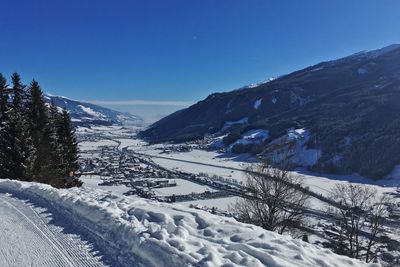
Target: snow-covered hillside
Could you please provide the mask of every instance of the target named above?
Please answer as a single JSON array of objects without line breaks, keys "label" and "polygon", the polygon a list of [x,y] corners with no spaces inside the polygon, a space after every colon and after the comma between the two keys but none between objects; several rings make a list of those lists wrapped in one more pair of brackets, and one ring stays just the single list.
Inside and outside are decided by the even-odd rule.
[{"label": "snow-covered hillside", "polygon": [[86,123],[95,124],[107,125],[112,124],[129,124],[140,125],[144,122],[140,117],[133,115],[129,113],[125,113],[113,110],[89,103],[70,99],[65,97],[50,95],[52,94],[45,94],[45,100],[49,103],[53,101],[60,109],[67,108],[71,115],[73,121],[77,124],[88,124]]},{"label": "snow-covered hillside", "polygon": [[[121,197],[101,190],[85,189],[58,190],[46,185],[6,180],[0,180],[0,188],[2,192],[21,195],[29,199],[39,199],[73,221],[80,229],[93,237],[99,247],[115,261],[115,265],[132,266],[287,266],[367,266],[359,261],[337,255],[326,249],[318,248],[305,242],[264,230],[255,226],[239,223],[231,218],[217,216],[201,211],[197,211],[182,206],[159,203],[133,197]],[[380,266],[375,263],[368,266]]]},{"label": "snow-covered hillside", "polygon": [[[281,146],[273,141],[281,138],[287,132],[298,129],[307,129],[309,141],[304,137],[298,139],[297,144],[293,144],[293,157],[296,164],[327,172],[338,174],[358,173],[363,176],[379,180],[390,174],[396,165],[400,165],[400,155],[396,152],[400,149],[399,124],[394,122],[399,117],[400,85],[399,77],[400,73],[400,45],[393,45],[373,51],[360,53],[336,60],[324,62],[287,74],[276,79],[229,92],[217,92],[189,107],[165,118],[145,129],[140,135],[153,143],[174,141],[179,143],[213,137],[219,138],[233,152],[239,154],[249,153],[264,157],[265,151],[269,154],[282,154]],[[269,130],[268,138],[260,142],[233,143],[244,138],[243,134],[250,130]],[[212,147],[221,149],[221,142],[215,142]],[[303,147],[298,146],[302,140]]]}]

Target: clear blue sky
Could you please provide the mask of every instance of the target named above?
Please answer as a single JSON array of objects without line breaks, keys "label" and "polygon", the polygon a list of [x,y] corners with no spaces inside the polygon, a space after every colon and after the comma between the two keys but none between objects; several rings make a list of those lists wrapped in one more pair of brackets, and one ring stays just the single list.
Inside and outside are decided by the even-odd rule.
[{"label": "clear blue sky", "polygon": [[9,76],[12,71],[19,71],[26,82],[33,78],[38,79],[44,89],[51,93],[86,100],[130,100],[134,99],[196,101],[215,91],[226,91],[282,74],[325,60],[332,59],[362,50],[373,49],[400,42],[400,1],[396,0],[351,0],[255,1],[181,0],[138,1],[130,0],[10,0],[1,2],[0,21],[0,71]]}]

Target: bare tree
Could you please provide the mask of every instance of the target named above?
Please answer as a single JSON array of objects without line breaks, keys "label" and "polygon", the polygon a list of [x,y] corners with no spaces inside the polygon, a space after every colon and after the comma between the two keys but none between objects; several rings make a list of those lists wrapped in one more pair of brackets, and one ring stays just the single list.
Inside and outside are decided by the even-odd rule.
[{"label": "bare tree", "polygon": [[337,250],[342,253],[354,258],[364,259],[369,263],[374,257],[375,252],[372,247],[376,244],[377,237],[383,232],[383,224],[388,214],[387,210],[391,204],[391,200],[389,196],[384,194],[378,194],[377,190],[371,187],[353,184],[337,184],[331,193],[330,197],[340,203],[341,207],[329,208],[329,211],[338,219],[339,235]]},{"label": "bare tree", "polygon": [[245,222],[255,224],[260,226],[267,230],[276,231],[281,234],[289,228],[300,224],[303,216],[305,206],[309,196],[297,188],[303,184],[301,177],[292,175],[287,168],[277,168],[273,167],[266,162],[250,165],[247,169],[247,173],[246,192],[243,193],[243,198],[237,201],[233,207],[233,211],[237,214],[239,220]]},{"label": "bare tree", "polygon": [[365,257],[367,262],[373,261],[376,254],[374,250],[373,252],[373,247],[376,243],[377,239],[384,231],[383,225],[384,225],[386,219],[389,215],[389,210],[393,204],[392,198],[387,194],[381,194],[375,203],[374,202],[367,214],[368,218],[367,218],[369,223],[368,228],[370,236],[366,246],[366,253]]}]

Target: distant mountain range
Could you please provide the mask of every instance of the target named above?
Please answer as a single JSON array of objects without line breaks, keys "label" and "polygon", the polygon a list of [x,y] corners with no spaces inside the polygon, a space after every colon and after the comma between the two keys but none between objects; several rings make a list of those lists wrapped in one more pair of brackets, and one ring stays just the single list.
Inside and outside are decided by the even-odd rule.
[{"label": "distant mountain range", "polygon": [[113,110],[106,108],[93,104],[70,99],[64,97],[45,94],[44,97],[46,102],[49,103],[53,102],[61,109],[66,108],[70,113],[73,122],[77,125],[98,124],[102,125],[121,124],[131,124],[140,125],[144,122],[140,117],[133,115],[129,113],[125,113]]},{"label": "distant mountain range", "polygon": [[351,173],[356,172],[368,177],[381,178],[389,175],[396,165],[400,163],[400,45],[392,45],[381,49],[361,52],[341,59],[325,62],[270,80],[225,93],[215,93],[188,108],[172,114],[155,123],[140,134],[152,142],[174,141],[180,142],[205,138],[211,147],[238,153],[251,153],[274,160],[289,158],[299,166],[308,166],[314,170],[338,173]]}]

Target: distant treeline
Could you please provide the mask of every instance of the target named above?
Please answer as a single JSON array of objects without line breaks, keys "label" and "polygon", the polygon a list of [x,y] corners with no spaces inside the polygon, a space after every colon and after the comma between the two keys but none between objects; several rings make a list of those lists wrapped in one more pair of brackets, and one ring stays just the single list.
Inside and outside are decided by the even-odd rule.
[{"label": "distant treeline", "polygon": [[65,108],[60,112],[54,103],[47,105],[44,100],[42,91],[37,81],[33,80],[28,87],[22,84],[19,73],[14,73],[11,78],[12,86],[8,85],[4,76],[0,73],[0,178],[46,183],[56,187],[65,187],[80,186],[81,182],[74,176],[79,167],[78,162],[78,148],[75,133],[69,113]]}]

